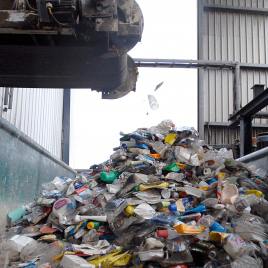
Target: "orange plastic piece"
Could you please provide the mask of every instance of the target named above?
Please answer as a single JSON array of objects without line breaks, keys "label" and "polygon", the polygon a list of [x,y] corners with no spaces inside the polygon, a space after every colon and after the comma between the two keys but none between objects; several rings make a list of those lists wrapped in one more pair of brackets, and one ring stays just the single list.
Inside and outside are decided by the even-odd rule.
[{"label": "orange plastic piece", "polygon": [[198,189],[200,190],[207,191],[209,189],[208,186],[203,186]]},{"label": "orange plastic piece", "polygon": [[161,154],[149,154],[150,156],[156,159],[158,159],[162,157]]},{"label": "orange plastic piece", "polygon": [[181,164],[180,162],[176,162],[177,166],[184,170],[186,168],[186,164]]}]

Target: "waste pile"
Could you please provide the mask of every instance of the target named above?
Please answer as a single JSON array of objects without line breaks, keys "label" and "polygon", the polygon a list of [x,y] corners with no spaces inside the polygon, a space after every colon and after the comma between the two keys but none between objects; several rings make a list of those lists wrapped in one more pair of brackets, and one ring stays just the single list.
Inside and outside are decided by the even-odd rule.
[{"label": "waste pile", "polygon": [[0,257],[0,267],[34,267],[43,268],[60,267],[64,268],[79,267],[168,267],[172,268],[201,267],[211,268],[222,267],[265,267],[268,251],[268,188],[266,171],[253,166],[248,166],[233,159],[232,151],[225,149],[215,150],[198,139],[198,134],[194,129],[185,127],[178,128],[169,120],[164,120],[159,125],[148,128],[141,128],[131,133],[121,133],[120,144],[106,162],[90,167],[90,172],[80,174],[74,179],[56,177],[50,182],[42,184],[43,190],[34,201],[13,211],[8,214],[8,227],[1,232]]}]

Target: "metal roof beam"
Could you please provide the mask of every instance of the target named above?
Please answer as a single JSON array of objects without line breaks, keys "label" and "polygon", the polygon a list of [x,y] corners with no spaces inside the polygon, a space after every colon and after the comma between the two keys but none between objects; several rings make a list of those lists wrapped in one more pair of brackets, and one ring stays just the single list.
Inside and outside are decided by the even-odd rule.
[{"label": "metal roof beam", "polygon": [[220,5],[209,4],[203,6],[204,11],[221,12],[240,13],[248,14],[261,15],[268,15],[268,9],[262,8],[243,7],[236,6]]},{"label": "metal roof beam", "polygon": [[198,60],[192,60],[170,59],[140,59],[136,58],[138,59],[134,59],[135,62],[138,67],[145,67],[166,68],[181,68],[210,69],[216,69],[214,68],[223,69],[234,69],[236,62],[226,61],[220,61]]},{"label": "metal roof beam", "polygon": [[232,61],[224,61],[202,60],[193,60],[171,59],[155,59],[137,58],[133,60],[135,61],[135,62],[138,67],[144,67],[167,68],[186,68],[209,69],[213,69],[217,68],[222,69],[234,69],[235,65],[239,63],[240,69],[251,69],[268,70],[268,64],[245,63],[240,63]]},{"label": "metal roof beam", "polygon": [[243,69],[259,69],[268,70],[268,64],[263,64],[247,63],[240,63],[240,68]]}]

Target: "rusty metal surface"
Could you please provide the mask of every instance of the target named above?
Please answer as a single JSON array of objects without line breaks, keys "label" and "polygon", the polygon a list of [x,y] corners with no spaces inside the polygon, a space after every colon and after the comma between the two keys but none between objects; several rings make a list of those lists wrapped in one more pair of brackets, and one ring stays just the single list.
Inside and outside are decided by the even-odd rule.
[{"label": "rusty metal surface", "polygon": [[[35,11],[28,6],[25,11],[19,4],[19,9],[10,11],[0,10],[0,86],[5,87],[50,88],[89,88],[103,93],[103,98],[121,98],[131,91],[135,90],[137,75],[136,67],[127,54],[141,39],[144,25],[143,16],[139,6],[134,0],[83,0],[79,2],[75,0],[57,2],[53,0],[47,9]],[[44,21],[38,16],[51,12],[50,22]],[[71,10],[75,10],[73,14],[74,20],[69,22]],[[47,0],[40,0],[36,2],[45,4]],[[43,5],[36,5],[39,9]],[[64,17],[68,23],[63,21]]]},{"label": "rusty metal surface", "polygon": [[[104,58],[100,56],[95,56],[89,52],[87,48],[49,47],[51,48],[35,47],[22,47],[0,46],[0,85],[6,87],[47,88],[90,88],[97,91],[110,92],[122,86],[127,81],[127,77],[131,77],[134,82],[128,90],[134,90],[137,74],[136,69],[131,63],[127,54],[111,58]],[[8,65],[4,64],[9,61]]]}]

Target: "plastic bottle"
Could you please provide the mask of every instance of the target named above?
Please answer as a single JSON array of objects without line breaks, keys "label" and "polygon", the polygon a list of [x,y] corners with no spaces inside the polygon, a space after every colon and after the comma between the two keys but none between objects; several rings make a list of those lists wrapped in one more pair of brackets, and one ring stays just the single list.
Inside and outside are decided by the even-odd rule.
[{"label": "plastic bottle", "polygon": [[[133,141],[122,141],[120,142],[122,146],[124,144],[129,148],[136,146],[136,141],[135,140]],[[110,158],[113,159],[111,158],[114,154],[116,158],[115,152]],[[122,155],[124,155],[123,153]]]},{"label": "plastic bottle", "polygon": [[91,230],[92,229],[96,229],[100,226],[100,222],[90,222],[87,224],[87,228]]},{"label": "plastic bottle", "polygon": [[61,198],[55,202],[53,206],[53,211],[54,215],[58,217],[63,216],[67,214],[68,214],[68,204],[72,203],[70,199],[68,198]]},{"label": "plastic bottle", "polygon": [[246,243],[239,235],[235,234],[232,234],[223,238],[221,242],[224,249],[234,260],[238,258],[239,257],[246,255],[249,255],[250,252],[254,251],[254,248]]},{"label": "plastic bottle", "polygon": [[191,209],[190,209],[181,214],[181,216],[183,216],[189,213],[197,213],[202,212],[200,213],[205,212],[206,212],[206,207],[204,205],[200,205],[195,208]]},{"label": "plastic bottle", "polygon": [[134,215],[134,212],[135,206],[129,205],[126,207],[125,213],[127,217]]},{"label": "plastic bottle", "polygon": [[133,153],[144,154],[150,154],[150,150],[145,149],[133,148],[128,148],[128,151]]},{"label": "plastic bottle", "polygon": [[78,223],[85,220],[90,220],[103,222],[107,222],[107,216],[84,216],[76,215],[73,220]]},{"label": "plastic bottle", "polygon": [[178,222],[178,216],[168,215],[164,214],[166,213],[160,214],[160,212],[157,216],[151,219],[146,221],[151,227],[151,225],[160,226],[166,226],[173,227],[176,222]]},{"label": "plastic bottle", "polygon": [[205,228],[210,228],[214,223],[214,218],[210,215],[206,215],[204,216],[198,221],[197,225],[201,225],[207,227]]},{"label": "plastic bottle", "polygon": [[106,182],[112,183],[119,175],[121,173],[117,172],[112,171],[108,172],[101,172],[100,175],[101,180],[105,181]]},{"label": "plastic bottle", "polygon": [[134,161],[128,160],[127,159],[126,166],[135,166],[145,163],[142,161]]},{"label": "plastic bottle", "polygon": [[252,268],[252,267],[256,268],[260,268],[264,267],[263,264],[262,260],[259,258],[256,259],[252,257],[248,256],[243,256],[242,258],[238,258],[237,260],[232,263],[231,267],[234,268]]},{"label": "plastic bottle", "polygon": [[143,185],[141,184],[139,187],[140,190],[142,191],[153,188],[161,188],[159,189],[167,188],[169,187],[169,183],[165,182],[164,182],[160,184]]},{"label": "plastic bottle", "polygon": [[154,110],[158,109],[159,105],[156,99],[153,95],[148,95],[149,104],[152,110]]},{"label": "plastic bottle", "polygon": [[158,149],[158,150],[153,149],[155,150],[155,151],[163,157],[165,154],[167,150],[171,148],[170,144],[166,144],[164,145],[163,146],[163,147]]},{"label": "plastic bottle", "polygon": [[110,158],[113,160],[115,160],[121,157],[122,156],[126,156],[126,152],[124,150],[120,149],[110,156]]},{"label": "plastic bottle", "polygon": [[232,260],[230,256],[222,249],[220,250],[218,250],[217,255],[216,257],[219,264],[221,265],[225,265],[230,264],[230,263]]},{"label": "plastic bottle", "polygon": [[258,197],[263,197],[263,193],[261,191],[255,190],[248,190],[246,193],[246,195],[254,194],[255,195]]},{"label": "plastic bottle", "polygon": [[51,243],[48,248],[48,249],[45,254],[41,258],[38,264],[43,264],[47,262],[51,262],[52,260],[53,259],[60,255],[62,252],[67,251],[73,251],[72,245],[68,243],[60,241],[56,241],[56,242]]},{"label": "plastic bottle", "polygon": [[158,230],[156,233],[156,237],[159,238],[164,238],[170,240],[172,240],[177,238],[181,235],[175,230],[173,229],[170,229],[166,230]]},{"label": "plastic bottle", "polygon": [[68,243],[61,241],[56,241],[51,244],[51,245],[55,251],[63,252],[64,251],[73,251],[72,246],[70,243]]},{"label": "plastic bottle", "polygon": [[257,202],[256,195],[252,194],[251,194],[240,200],[234,202],[234,204],[229,207],[228,210],[234,213],[241,213],[248,207],[255,204],[256,200]]},{"label": "plastic bottle", "polygon": [[196,213],[192,214],[183,216],[179,216],[178,219],[178,220],[183,221],[194,220],[201,217],[202,214],[200,213]]},{"label": "plastic bottle", "polygon": [[175,143],[177,136],[176,134],[168,134],[165,139],[165,144],[168,144],[173,145]]},{"label": "plastic bottle", "polygon": [[181,252],[186,250],[191,243],[190,241],[178,241],[180,242],[174,241],[168,241],[166,244],[167,250],[173,252]]},{"label": "plastic bottle", "polygon": [[134,148],[145,149],[149,149],[147,145],[145,144],[139,144],[133,147]]},{"label": "plastic bottle", "polygon": [[227,230],[221,226],[222,225],[217,222],[214,222],[210,227],[210,231],[219,232],[227,233]]},{"label": "plastic bottle", "polygon": [[12,211],[8,213],[7,217],[8,221],[8,223],[13,223],[19,220],[21,220],[22,216],[26,214],[27,212],[26,208],[24,207],[26,206],[22,206],[18,208],[17,209]]}]

